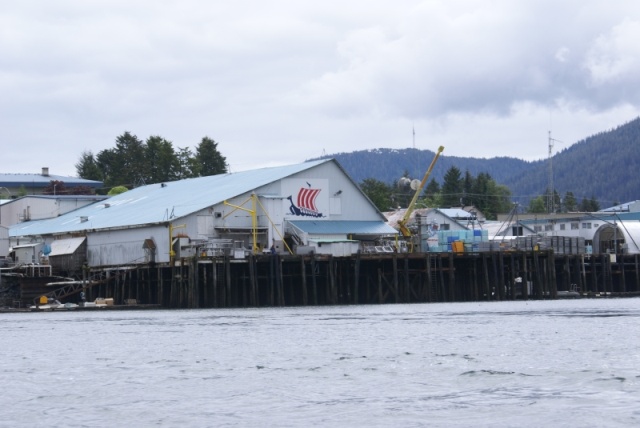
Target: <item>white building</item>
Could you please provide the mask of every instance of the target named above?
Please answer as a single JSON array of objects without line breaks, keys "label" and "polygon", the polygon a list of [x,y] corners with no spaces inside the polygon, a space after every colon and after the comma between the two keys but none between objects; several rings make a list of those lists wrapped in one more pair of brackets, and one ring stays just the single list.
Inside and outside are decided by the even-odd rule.
[{"label": "white building", "polygon": [[56,217],[62,215],[80,208],[108,198],[107,196],[95,195],[30,195],[8,200],[3,200],[0,206],[0,224],[8,227],[21,222],[46,219]]},{"label": "white building", "polygon": [[324,252],[335,247],[338,255],[346,255],[358,250],[355,241],[373,239],[383,235],[395,234],[395,230],[385,223],[384,217],[335,160],[330,159],[286,166],[210,176],[142,186],[100,202],[51,219],[19,223],[11,227],[9,235],[13,245],[38,242],[50,245],[56,240],[85,237],[87,250],[86,261],[90,267],[148,263],[168,263],[174,259],[197,254],[217,255],[225,252],[239,257],[248,252],[268,251],[273,244],[278,252],[294,252],[298,247],[304,251]]},{"label": "white building", "polygon": [[[554,238],[559,237],[583,239],[589,252],[596,254],[612,252],[619,254],[640,254],[637,243],[640,243],[640,229],[634,225],[640,223],[640,201],[634,201],[595,212],[562,213],[546,214],[522,214],[513,220],[514,224],[522,226],[524,236],[531,235],[541,238]],[[527,229],[534,232],[527,234]]]}]

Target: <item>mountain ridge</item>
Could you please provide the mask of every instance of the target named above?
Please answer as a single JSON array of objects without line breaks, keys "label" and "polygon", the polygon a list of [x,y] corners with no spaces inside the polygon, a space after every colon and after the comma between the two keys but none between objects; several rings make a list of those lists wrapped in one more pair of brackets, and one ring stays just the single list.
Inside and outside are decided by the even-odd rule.
[{"label": "mountain ridge", "polygon": [[[554,154],[551,159],[554,188],[563,198],[566,192],[572,192],[577,200],[595,198],[604,207],[640,199],[640,116],[618,127],[589,136]],[[474,177],[481,173],[489,173],[497,183],[507,186],[511,191],[513,201],[526,205],[530,199],[545,194],[549,186],[549,159],[530,161],[509,157],[480,158],[448,156],[443,152],[433,169],[431,177],[441,184],[447,170],[454,165],[464,174],[468,170]],[[335,158],[358,184],[370,177],[391,185],[408,173],[411,178],[421,179],[434,156],[434,151],[411,148],[401,149],[377,148],[329,155],[308,160]]]}]

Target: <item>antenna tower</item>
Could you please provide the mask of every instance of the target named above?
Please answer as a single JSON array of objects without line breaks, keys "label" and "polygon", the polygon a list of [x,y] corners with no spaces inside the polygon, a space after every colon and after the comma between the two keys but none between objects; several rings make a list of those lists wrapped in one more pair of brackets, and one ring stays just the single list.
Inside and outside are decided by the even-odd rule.
[{"label": "antenna tower", "polygon": [[547,206],[550,214],[555,212],[554,184],[553,177],[553,172],[552,153],[554,142],[558,142],[562,143],[562,141],[551,138],[551,131],[548,131],[548,163],[549,167],[548,178],[548,195]]},{"label": "antenna tower", "polygon": [[415,127],[414,125],[412,129],[413,137],[413,149],[415,149],[416,148],[415,143]]}]

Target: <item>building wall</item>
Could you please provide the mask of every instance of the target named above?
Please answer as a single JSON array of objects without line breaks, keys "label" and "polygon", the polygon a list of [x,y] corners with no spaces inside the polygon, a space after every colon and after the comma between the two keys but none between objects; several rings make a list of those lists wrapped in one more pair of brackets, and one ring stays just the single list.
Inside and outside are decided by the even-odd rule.
[{"label": "building wall", "polygon": [[[216,204],[209,208],[174,221],[184,226],[179,231],[192,238],[201,239],[212,238],[216,239],[225,237],[244,241],[245,246],[251,246],[251,213],[233,206],[240,206],[249,210],[253,210],[250,199],[251,194],[255,192],[260,203],[256,205],[258,228],[267,232],[259,234],[259,244],[267,249],[273,240],[281,240],[285,233],[284,229],[286,220],[330,221],[335,220],[383,220],[384,218],[351,180],[334,163],[326,163],[279,181],[259,187],[252,191],[227,200],[230,205]],[[304,189],[317,190],[314,201],[315,212],[299,210],[298,195]],[[237,231],[228,235],[221,232],[228,229]],[[241,233],[239,229],[244,229],[246,233]]]},{"label": "building wall", "polygon": [[0,258],[4,258],[8,255],[9,249],[9,243],[8,230],[6,227],[0,226]]},{"label": "building wall", "polygon": [[153,238],[157,246],[156,255],[156,263],[169,263],[169,228],[165,226],[149,226],[145,227],[111,231],[98,231],[87,234],[87,258],[89,266],[113,266],[146,263],[146,254],[143,247],[144,239]]},{"label": "building wall", "polygon": [[[250,248],[252,243],[252,206],[250,198],[252,193],[258,195],[259,202],[256,206],[257,220],[261,233],[258,237],[260,248],[268,249],[273,240],[280,241],[284,235],[283,229],[287,219],[323,221],[334,220],[384,220],[384,218],[358,188],[335,163],[328,162],[229,199],[229,205],[220,202],[190,214],[170,219],[161,225],[156,224],[119,230],[100,230],[87,232],[87,260],[90,267],[147,263],[147,255],[143,246],[145,239],[153,239],[157,247],[155,260],[158,264],[170,262],[170,225],[173,230],[172,237],[183,236],[191,240],[233,239],[234,243],[241,242],[243,247]],[[144,203],[140,202],[139,209],[145,210]],[[308,195],[303,203],[300,195]]]},{"label": "building wall", "polygon": [[24,221],[32,221],[56,217],[96,202],[96,199],[78,197],[74,198],[37,197],[25,196],[0,205],[0,220],[1,224],[7,227]]},{"label": "building wall", "polygon": [[583,238],[587,241],[591,241],[597,229],[608,222],[594,218],[585,217],[578,219],[565,219],[546,222],[525,223],[529,227],[534,230],[537,235],[548,237],[558,236],[569,237],[578,237]]},{"label": "building wall", "polygon": [[42,243],[37,243],[33,244],[29,244],[18,247],[14,249],[15,256],[14,260],[16,264],[39,264],[42,254],[41,252],[43,245]]}]

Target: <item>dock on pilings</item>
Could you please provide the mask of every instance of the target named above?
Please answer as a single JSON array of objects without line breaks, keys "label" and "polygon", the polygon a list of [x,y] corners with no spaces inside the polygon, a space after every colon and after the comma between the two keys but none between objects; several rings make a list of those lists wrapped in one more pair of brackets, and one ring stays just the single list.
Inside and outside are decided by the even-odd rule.
[{"label": "dock on pilings", "polygon": [[[119,304],[132,298],[141,304],[153,304],[168,308],[216,308],[415,303],[553,299],[568,296],[591,297],[640,295],[640,255],[620,255],[554,254],[551,250],[466,253],[357,254],[350,257],[337,257],[314,254],[302,255],[249,255],[241,260],[228,257],[182,259],[172,265],[140,265],[121,272],[114,268],[103,271],[101,282],[86,287],[87,300],[110,296]],[[24,296],[33,296],[42,292],[34,282],[25,280],[22,287]]]}]

